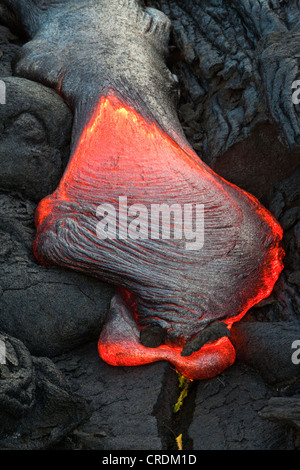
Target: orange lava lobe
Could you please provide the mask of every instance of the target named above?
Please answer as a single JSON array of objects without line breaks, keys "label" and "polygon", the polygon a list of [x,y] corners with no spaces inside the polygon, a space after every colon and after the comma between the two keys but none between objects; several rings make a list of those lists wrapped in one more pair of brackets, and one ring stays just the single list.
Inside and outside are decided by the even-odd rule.
[{"label": "orange lava lobe", "polygon": [[157,348],[147,348],[141,345],[138,341],[114,343],[109,344],[99,341],[98,346],[99,356],[107,363],[114,366],[134,366],[143,365],[163,360],[169,361],[173,365],[175,370],[181,373],[184,377],[194,380],[205,380],[217,376],[234,363],[236,355],[234,348],[229,339],[224,337],[217,342],[205,345],[198,351],[187,357],[181,357],[181,349],[164,345]]},{"label": "orange lava lobe", "polygon": [[[153,122],[149,122],[133,109],[121,102],[114,93],[106,97],[102,96],[90,120],[85,127],[78,144],[71,157],[57,190],[51,195],[41,201],[36,212],[36,225],[40,236],[49,229],[57,214],[64,214],[64,204],[68,206],[67,211],[68,217],[76,218],[76,211],[92,211],[103,202],[117,203],[119,197],[124,196],[124,188],[133,200],[151,204],[152,200],[164,201],[167,196],[169,201],[183,200],[186,189],[194,189],[192,204],[196,202],[201,190],[196,189],[197,179],[203,178],[203,193],[210,184],[228,202],[227,213],[236,202],[232,202],[221,178],[217,177],[188,146],[179,145]],[[191,379],[205,379],[218,375],[235,361],[235,351],[229,339],[224,337],[217,341],[205,345],[198,351],[187,357],[181,356],[181,347],[166,344],[156,348],[146,348],[140,343],[137,314],[129,307],[126,312],[120,312],[118,317],[109,318],[101,334],[98,345],[99,353],[103,360],[112,365],[119,366],[134,366],[162,360],[170,361],[181,374]],[[257,213],[268,229],[268,253],[262,262],[260,283],[244,301],[242,311],[224,321],[230,329],[234,322],[239,321],[252,306],[269,296],[283,267],[282,259],[285,254],[279,244],[283,234],[280,226],[269,212],[251,195],[226,182],[229,187],[239,191],[242,197]],[[42,264],[47,263],[38,250],[38,237],[34,244],[34,253]],[[222,246],[231,241],[228,237],[220,241],[216,238],[216,244],[222,242]],[[225,248],[222,256],[226,257],[232,248]],[[72,203],[75,208],[72,214]],[[65,228],[62,222],[61,229]]]},{"label": "orange lava lobe", "polygon": [[[139,329],[132,315],[130,295],[127,295],[126,291],[119,290],[112,302],[112,306],[108,320],[101,333],[98,343],[98,349],[100,357],[109,364],[115,366],[137,366],[164,360],[169,361],[177,371],[187,378],[195,380],[202,380],[211,378],[219,374],[234,363],[235,359],[235,350],[229,339],[224,337],[215,342],[206,344],[198,351],[192,354],[188,357],[181,356],[182,347],[171,346],[166,344],[155,348],[149,348],[142,345],[139,339]],[[125,302],[118,301],[122,297]]]}]

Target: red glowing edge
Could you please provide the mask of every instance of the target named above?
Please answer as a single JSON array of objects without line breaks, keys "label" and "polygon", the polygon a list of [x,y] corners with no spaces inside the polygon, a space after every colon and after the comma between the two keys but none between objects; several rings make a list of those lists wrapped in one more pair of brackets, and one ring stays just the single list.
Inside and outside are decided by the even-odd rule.
[{"label": "red glowing edge", "polygon": [[[185,172],[202,171],[207,178],[212,178],[212,171],[204,165],[200,166],[198,156],[188,147],[180,146],[153,123],[149,123],[133,109],[120,102],[116,95],[112,94],[106,97],[102,96],[89,124],[85,127],[76,150],[70,160],[63,177],[56,191],[40,203],[36,215],[36,225],[41,232],[51,222],[53,207],[58,200],[84,202],[97,186],[97,175],[105,173],[103,181],[111,190],[115,200],[122,194],[118,179],[121,172],[124,178],[122,183],[135,193],[136,183],[140,176],[142,164],[147,163],[144,177],[151,179],[151,174],[161,163],[157,158],[149,162],[149,148],[156,149],[155,142],[164,142],[164,150],[163,161],[172,167],[180,157]],[[127,366],[140,365],[161,360],[168,360],[184,375],[192,379],[200,379],[213,377],[234,363],[235,351],[228,338],[223,338],[213,343],[207,344],[199,351],[184,359],[180,354],[182,348],[166,345],[155,348],[145,348],[139,343],[137,331],[132,331],[132,337],[120,339],[112,330],[108,337],[105,328],[99,339],[99,354],[109,364],[119,366]],[[244,310],[234,317],[224,320],[230,330],[233,323],[240,320],[251,307],[270,295],[276,281],[283,268],[283,250],[274,243],[269,252],[269,264],[264,276],[262,286],[255,297],[249,299]],[[282,238],[282,229],[269,212],[260,205],[254,196],[247,194],[256,206],[260,216],[264,218],[270,227],[275,239]],[[111,155],[123,155],[121,161],[112,161]],[[124,152],[124,143],[126,143],[126,152]]]}]

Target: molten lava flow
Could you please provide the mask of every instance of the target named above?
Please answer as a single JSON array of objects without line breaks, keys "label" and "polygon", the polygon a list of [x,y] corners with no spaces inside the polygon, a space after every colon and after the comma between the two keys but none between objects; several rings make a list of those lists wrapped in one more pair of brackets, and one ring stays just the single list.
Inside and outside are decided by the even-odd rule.
[{"label": "molten lava flow", "polygon": [[162,360],[166,360],[172,363],[177,371],[187,378],[195,380],[202,380],[214,377],[233,364],[235,360],[235,350],[228,338],[223,338],[213,343],[204,345],[200,350],[187,357],[181,357],[182,347],[170,346],[165,344],[155,348],[149,348],[145,347],[140,343],[139,336],[139,329],[132,314],[132,301],[131,296],[127,291],[120,290],[113,300],[108,320],[101,333],[98,344],[98,350],[102,359],[109,364],[115,366],[133,366],[142,365]]},{"label": "molten lava flow", "polygon": [[[269,295],[283,267],[282,260],[283,252],[280,246],[283,231],[270,213],[252,196],[225,181],[208,168],[188,146],[180,146],[154,123],[148,121],[133,109],[123,103],[113,93],[106,97],[102,97],[92,117],[83,132],[57,190],[39,204],[36,214],[37,237],[34,243],[34,254],[42,264],[57,264],[85,272],[121,286],[124,292],[116,298],[99,340],[99,353],[104,360],[113,365],[139,365],[160,360],[168,360],[184,375],[192,379],[208,378],[218,374],[235,361],[235,350],[227,337],[205,344],[201,349],[187,357],[181,356],[182,337],[194,335],[215,320],[223,321],[230,327],[254,305]],[[101,202],[113,204],[126,194],[133,202],[149,205],[153,202],[203,203],[205,208],[205,241],[203,249],[191,254],[184,251],[180,242],[155,240],[99,240],[96,234],[96,208]],[[145,348],[139,341],[139,332],[146,324],[157,323],[163,325],[172,338],[157,348]],[[135,307],[135,298],[139,299]]]}]

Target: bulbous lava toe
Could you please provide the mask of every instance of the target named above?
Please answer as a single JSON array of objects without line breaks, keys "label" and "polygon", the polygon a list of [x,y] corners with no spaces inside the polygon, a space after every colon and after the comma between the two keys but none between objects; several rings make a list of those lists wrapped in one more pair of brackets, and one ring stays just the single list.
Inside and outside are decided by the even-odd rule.
[{"label": "bulbous lava toe", "polygon": [[[42,264],[52,263],[82,271],[113,283],[131,293],[126,307],[117,301],[99,342],[99,354],[110,363],[126,365],[138,365],[162,359],[171,361],[177,369],[191,378],[207,377],[220,372],[234,361],[235,353],[226,333],[233,323],[241,318],[253,305],[269,295],[282,269],[281,228],[272,216],[255,198],[217,176],[187,147],[179,146],[154,123],[148,121],[113,95],[101,98],[99,105],[85,130],[56,191],[40,203],[36,213],[37,234],[34,245],[34,253]],[[141,237],[141,231],[132,232],[143,220],[132,216],[147,211],[144,220],[154,220],[149,215],[154,203],[161,208],[184,208],[194,206],[203,208],[204,222],[197,225],[198,244],[194,245],[184,237],[153,237],[153,228],[156,235],[159,231],[155,224],[149,224]],[[116,220],[106,219],[109,236],[103,236],[103,219],[99,222],[99,203],[103,213],[111,210]],[[131,212],[131,221],[124,232],[124,207],[117,206],[119,200],[126,201],[126,218]],[[186,234],[186,218],[180,232]],[[224,324],[223,333],[215,321]],[[166,226],[171,230],[172,222],[170,218]],[[99,223],[102,231],[99,237]]]}]

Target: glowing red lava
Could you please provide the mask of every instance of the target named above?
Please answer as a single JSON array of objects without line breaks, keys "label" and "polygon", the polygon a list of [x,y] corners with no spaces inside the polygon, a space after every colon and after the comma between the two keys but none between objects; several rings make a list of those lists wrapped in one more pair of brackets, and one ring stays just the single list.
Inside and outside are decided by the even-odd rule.
[{"label": "glowing red lava", "polygon": [[[115,95],[111,95],[101,98],[91,120],[86,126],[57,190],[39,204],[36,214],[37,237],[34,244],[34,254],[42,264],[54,263],[89,272],[89,261],[93,262],[93,271],[95,272],[95,261],[91,253],[82,256],[84,249],[78,244],[78,252],[84,259],[77,262],[75,254],[66,259],[57,234],[51,240],[58,244],[50,253],[44,254],[49,244],[44,241],[50,226],[53,233],[57,218],[65,214],[80,224],[81,211],[87,206],[92,214],[96,206],[102,201],[116,202],[118,197],[124,195],[124,189],[136,201],[151,202],[155,200],[163,201],[167,196],[176,200],[189,188],[195,185],[194,181],[198,178],[203,178],[206,186],[213,186],[227,208],[225,218],[231,209],[231,216],[236,225],[242,220],[236,201],[232,202],[230,191],[240,194],[243,206],[249,206],[257,215],[266,233],[266,251],[258,255],[258,272],[259,280],[256,285],[249,285],[247,293],[243,284],[241,306],[235,315],[221,319],[230,327],[236,321],[240,320],[251,307],[269,295],[283,267],[282,258],[284,254],[279,245],[282,238],[282,230],[271,214],[252,196],[237,188],[219,177],[199,159],[189,146],[180,146],[155,124],[147,121],[133,109],[121,102]],[[134,319],[134,312],[130,312],[127,303],[117,317],[109,318],[102,332],[99,341],[99,354],[107,363],[117,366],[127,366],[140,365],[161,360],[168,360],[185,376],[192,379],[204,379],[215,376],[231,365],[235,359],[235,351],[229,339],[224,337],[215,342],[206,344],[198,351],[187,357],[180,356],[182,348],[175,344],[165,344],[156,348],[145,348],[139,341],[140,327]],[[229,236],[237,236],[238,228],[230,228],[230,233],[219,242],[216,236],[216,247],[212,246],[207,256],[215,251],[224,249],[223,258],[236,246]],[[106,246],[101,263],[105,263],[105,254]],[[101,250],[101,246],[97,246],[95,241],[95,249]],[[61,230],[64,230],[64,220],[61,224]],[[101,267],[99,262],[99,270],[101,278]]]}]

